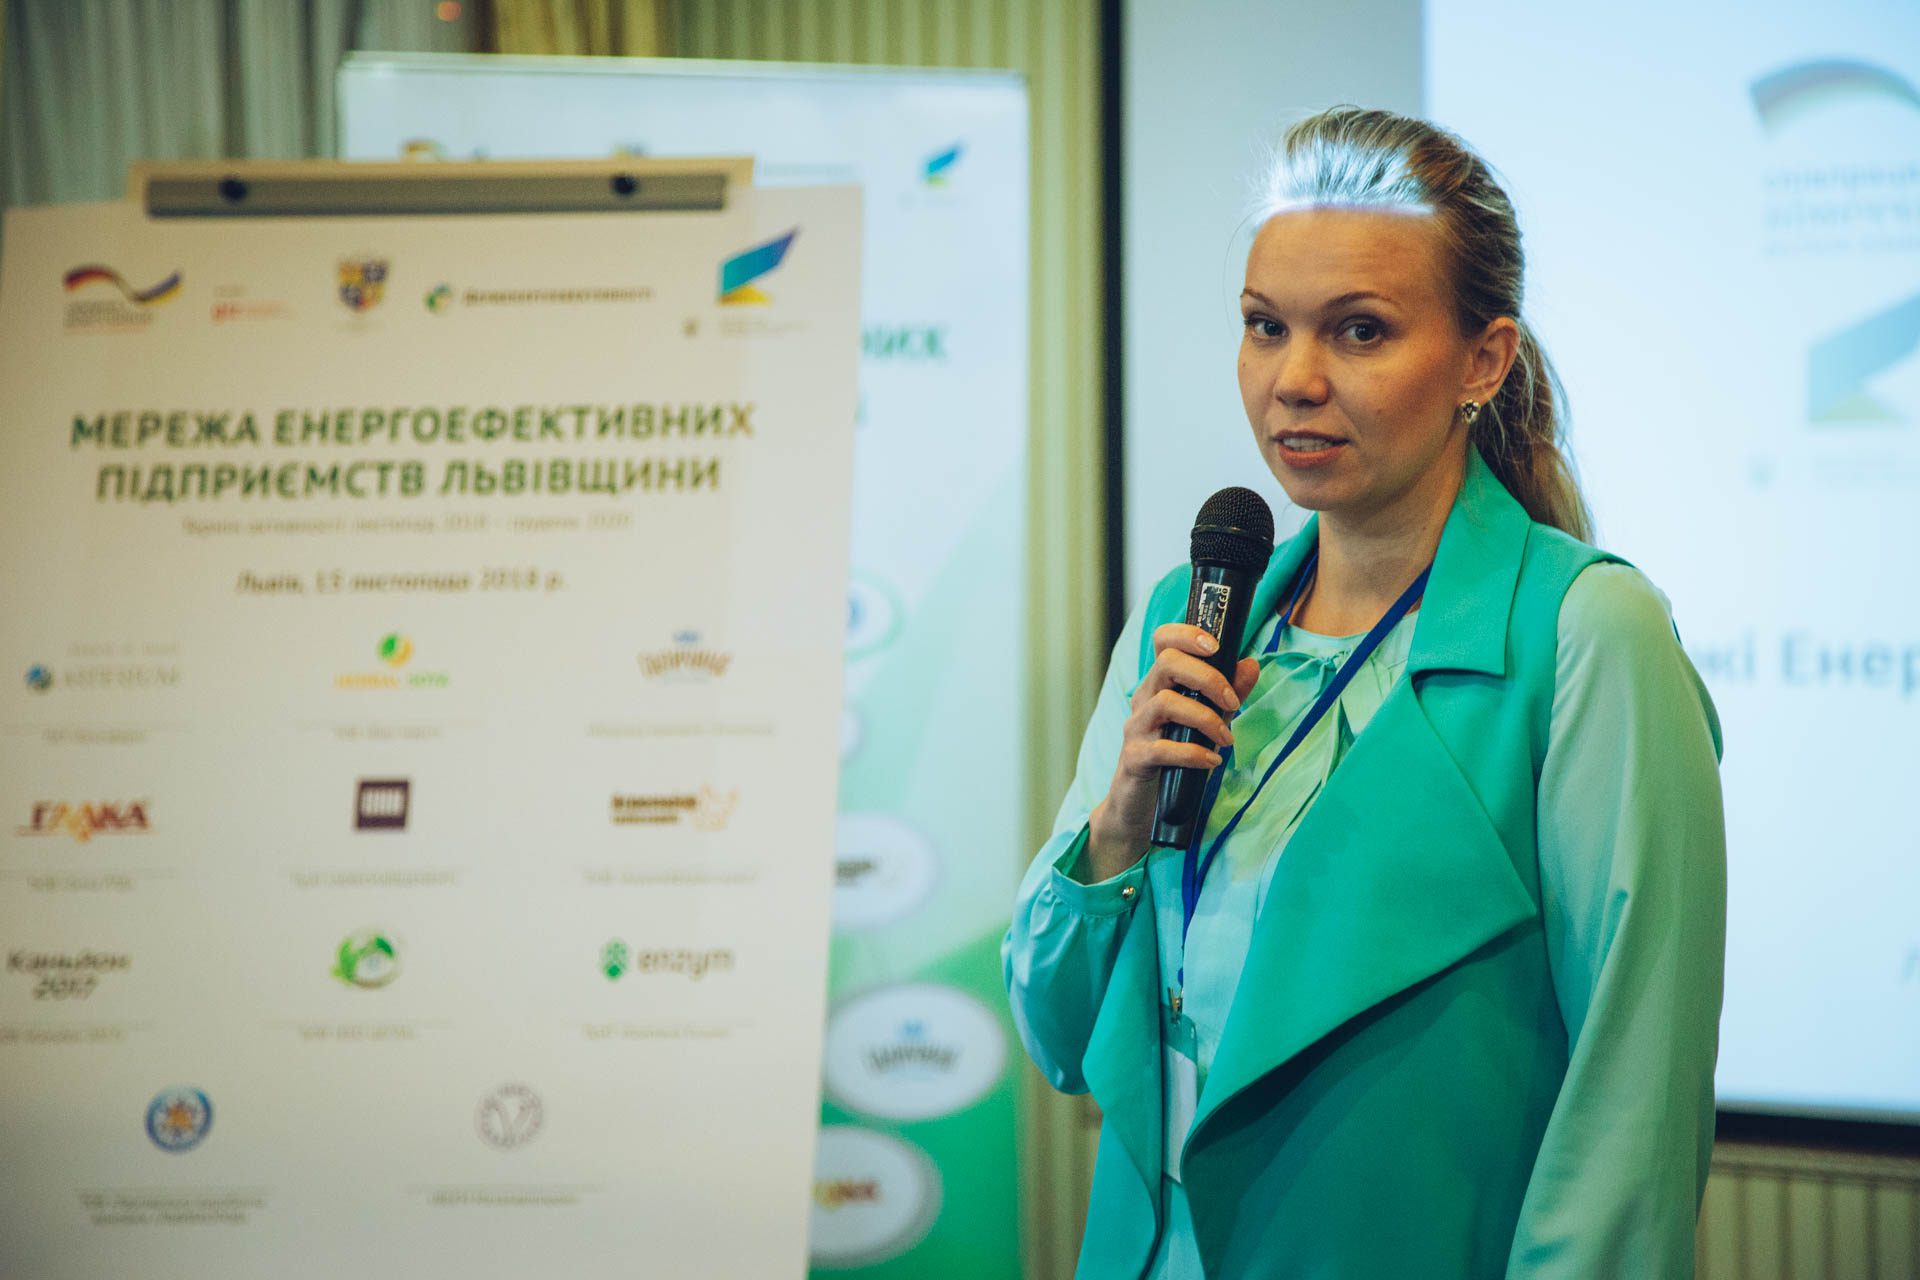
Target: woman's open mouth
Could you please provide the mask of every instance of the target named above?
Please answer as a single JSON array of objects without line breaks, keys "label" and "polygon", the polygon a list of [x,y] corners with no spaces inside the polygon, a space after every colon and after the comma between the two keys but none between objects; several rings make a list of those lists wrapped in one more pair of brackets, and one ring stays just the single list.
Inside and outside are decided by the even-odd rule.
[{"label": "woman's open mouth", "polygon": [[1287,433],[1273,437],[1279,448],[1282,461],[1293,467],[1313,467],[1331,462],[1347,442],[1343,440],[1318,434],[1302,433]]}]

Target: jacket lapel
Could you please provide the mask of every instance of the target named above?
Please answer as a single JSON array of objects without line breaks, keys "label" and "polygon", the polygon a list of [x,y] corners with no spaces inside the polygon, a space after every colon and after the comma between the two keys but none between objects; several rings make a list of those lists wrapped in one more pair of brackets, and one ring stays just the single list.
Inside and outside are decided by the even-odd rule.
[{"label": "jacket lapel", "polygon": [[1133,908],[1133,919],[1125,930],[1109,984],[1089,1037],[1082,1068],[1090,1092],[1103,1112],[1103,1128],[1117,1138],[1149,1187],[1157,1190],[1163,1163],[1162,1088],[1158,994],[1160,973],[1150,883],[1143,878],[1143,899]]},{"label": "jacket lapel", "polygon": [[[1419,677],[1441,669],[1505,676],[1507,623],[1530,521],[1470,449],[1468,476],[1445,527],[1416,626],[1406,678],[1393,689],[1333,774],[1280,856],[1199,1106],[1193,1140],[1224,1102],[1364,1010],[1452,965],[1534,913],[1535,908],[1494,825],[1433,726],[1446,712],[1446,687],[1423,688]],[[1296,568],[1306,551],[1296,545],[1314,533],[1312,524],[1284,550]]]},{"label": "jacket lapel", "polygon": [[1419,611],[1408,667],[1410,677],[1442,669],[1505,676],[1508,623],[1532,520],[1486,467],[1477,450],[1470,447],[1467,475],[1444,528],[1427,589]]},{"label": "jacket lapel", "polygon": [[1249,656],[1255,651],[1255,638],[1268,616],[1276,612],[1284,602],[1283,596],[1316,546],[1318,517],[1316,513],[1310,517],[1296,534],[1275,548],[1268,565],[1256,587],[1249,609],[1240,656]]}]

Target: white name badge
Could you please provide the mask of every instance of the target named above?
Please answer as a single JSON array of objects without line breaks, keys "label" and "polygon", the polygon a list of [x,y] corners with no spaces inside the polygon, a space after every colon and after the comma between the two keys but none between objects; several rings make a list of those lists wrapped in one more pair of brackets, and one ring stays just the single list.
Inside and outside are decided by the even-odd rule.
[{"label": "white name badge", "polygon": [[1197,1068],[1194,1060],[1172,1044],[1163,1042],[1165,1092],[1162,1112],[1165,1118],[1164,1174],[1175,1182],[1181,1182],[1180,1168],[1186,1139],[1193,1122],[1197,1106]]}]

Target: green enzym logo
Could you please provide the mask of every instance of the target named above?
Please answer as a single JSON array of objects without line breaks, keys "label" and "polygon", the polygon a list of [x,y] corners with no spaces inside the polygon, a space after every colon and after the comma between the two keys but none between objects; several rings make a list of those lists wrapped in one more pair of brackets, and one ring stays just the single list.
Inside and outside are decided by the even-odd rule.
[{"label": "green enzym logo", "polygon": [[602,949],[600,959],[601,969],[609,980],[616,980],[626,972],[629,963],[630,953],[627,945],[617,939],[609,941]]},{"label": "green enzym logo", "polygon": [[396,946],[390,938],[374,930],[363,930],[350,935],[339,944],[333,975],[347,985],[365,989],[373,989],[388,985],[398,976],[399,966]]}]

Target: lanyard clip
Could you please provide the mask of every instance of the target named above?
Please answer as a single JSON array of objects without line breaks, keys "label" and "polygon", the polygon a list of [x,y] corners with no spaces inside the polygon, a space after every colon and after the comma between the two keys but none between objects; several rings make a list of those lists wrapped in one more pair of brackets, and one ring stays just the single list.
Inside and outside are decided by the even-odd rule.
[{"label": "lanyard clip", "polygon": [[1168,990],[1169,1000],[1169,1005],[1172,1018],[1178,1019],[1182,1013],[1184,1000],[1183,995],[1179,989],[1170,986]]}]

